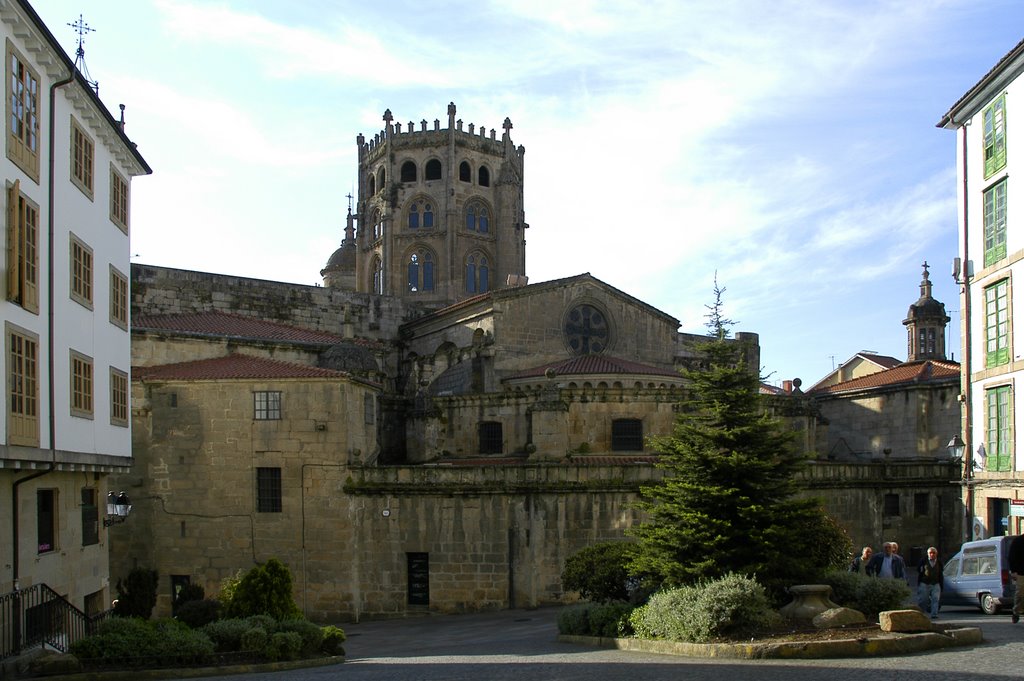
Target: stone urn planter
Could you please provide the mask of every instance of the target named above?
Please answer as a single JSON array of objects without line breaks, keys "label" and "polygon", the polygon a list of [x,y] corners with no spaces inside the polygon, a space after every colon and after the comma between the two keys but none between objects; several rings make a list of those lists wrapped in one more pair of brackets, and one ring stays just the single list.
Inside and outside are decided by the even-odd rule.
[{"label": "stone urn planter", "polygon": [[787,590],[794,600],[779,610],[780,615],[788,619],[803,620],[811,620],[816,616],[828,610],[840,607],[829,599],[832,589],[830,585],[794,585]]}]

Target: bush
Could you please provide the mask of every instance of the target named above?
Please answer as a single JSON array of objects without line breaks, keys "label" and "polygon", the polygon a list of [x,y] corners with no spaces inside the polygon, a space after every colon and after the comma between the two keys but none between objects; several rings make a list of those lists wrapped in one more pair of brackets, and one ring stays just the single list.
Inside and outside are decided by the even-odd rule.
[{"label": "bush", "polygon": [[266,647],[269,637],[267,631],[261,627],[253,627],[246,630],[242,635],[240,641],[240,650],[261,653]]},{"label": "bush", "polygon": [[301,654],[305,656],[312,656],[318,653],[321,649],[324,637],[324,631],[317,625],[303,619],[291,619],[280,622],[277,630],[281,632],[293,632],[298,634],[301,638],[302,643],[301,648]]},{"label": "bush", "polygon": [[266,563],[255,566],[245,573],[232,589],[224,609],[225,614],[230,617],[243,617],[263,614],[278,620],[301,617],[301,613],[292,598],[292,576],[287,567],[275,558],[271,558]]},{"label": "bush", "polygon": [[345,651],[342,644],[346,639],[345,631],[335,626],[331,625],[322,628],[323,640],[321,646],[321,652],[330,655],[343,655]]},{"label": "bush", "polygon": [[192,600],[182,603],[178,609],[176,615],[177,619],[194,629],[199,629],[210,623],[216,621],[219,617],[221,605],[219,601],[212,599],[204,599],[200,600]]},{"label": "bush", "polygon": [[172,604],[172,614],[176,616],[180,607],[186,603],[194,601],[199,601],[205,599],[205,591],[201,585],[189,583],[182,586],[178,591]]},{"label": "bush", "polygon": [[779,616],[772,609],[764,588],[751,578],[730,573],[719,579],[655,593],[647,604],[633,611],[629,621],[637,636],[643,638],[695,642],[705,642],[716,638],[743,637],[769,628],[779,623]]},{"label": "bush", "polygon": [[241,640],[244,633],[253,627],[246,620],[236,618],[213,621],[200,629],[214,642],[217,652],[234,652],[242,650]]},{"label": "bush", "polygon": [[583,599],[598,602],[620,601],[625,602],[636,602],[643,599],[642,579],[631,574],[628,566],[635,558],[638,552],[638,546],[632,542],[601,542],[583,549],[568,557],[561,575],[563,589],[570,591],[577,591]]},{"label": "bush", "polygon": [[122,618],[135,617],[146,619],[150,617],[157,600],[158,574],[156,570],[143,568],[135,568],[123,579],[118,579],[116,587],[117,597],[114,609],[114,614]]},{"label": "bush", "polygon": [[559,613],[558,620],[559,634],[604,637],[612,638],[623,636],[631,632],[631,628],[628,623],[629,616],[633,609],[632,605],[622,602],[612,602],[608,603],[583,603],[565,608]]},{"label": "bush", "polygon": [[280,631],[271,635],[266,645],[260,653],[261,657],[270,661],[287,660],[292,660],[298,658],[301,652],[303,645],[303,640],[299,633],[292,631],[286,632]]},{"label": "bush", "polygon": [[130,664],[170,658],[183,663],[193,663],[205,661],[214,651],[214,644],[204,633],[192,630],[181,623],[170,620],[150,622],[137,618],[112,618],[99,623],[96,635],[83,638],[71,645],[70,653],[83,660],[104,660]]},{"label": "bush", "polygon": [[838,570],[825,574],[824,582],[833,588],[832,600],[842,606],[859,610],[870,619],[877,619],[878,613],[882,611],[903,608],[911,596],[911,590],[905,581],[900,579],[885,579]]}]

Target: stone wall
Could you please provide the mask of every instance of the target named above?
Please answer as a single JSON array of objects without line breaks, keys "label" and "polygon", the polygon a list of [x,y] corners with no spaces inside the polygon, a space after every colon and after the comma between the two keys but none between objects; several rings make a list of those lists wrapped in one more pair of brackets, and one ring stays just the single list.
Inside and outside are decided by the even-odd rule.
[{"label": "stone wall", "polygon": [[947,444],[953,435],[960,432],[959,380],[955,377],[943,384],[930,383],[906,388],[884,390],[876,389],[861,395],[814,395],[814,401],[829,424],[827,442],[821,443],[824,447],[822,454],[834,458],[854,456],[879,458],[883,457],[948,459]]},{"label": "stone wall", "polygon": [[132,315],[147,314],[151,315],[214,311],[245,315],[320,331],[385,340],[397,337],[398,326],[413,314],[399,299],[327,288],[144,265],[133,264],[131,275]]}]

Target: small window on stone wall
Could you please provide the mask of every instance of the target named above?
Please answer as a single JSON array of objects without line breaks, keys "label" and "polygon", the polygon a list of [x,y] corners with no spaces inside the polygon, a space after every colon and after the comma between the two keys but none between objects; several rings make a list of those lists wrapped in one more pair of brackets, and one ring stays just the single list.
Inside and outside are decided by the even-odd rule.
[{"label": "small window on stone wall", "polygon": [[425,180],[438,180],[442,179],[442,166],[440,161],[436,159],[430,159],[425,166]]},{"label": "small window on stone wall", "polygon": [[900,516],[900,499],[898,494],[891,493],[889,494],[885,494],[884,499],[884,516]]},{"label": "small window on stone wall", "polygon": [[459,180],[465,182],[471,182],[471,170],[470,166],[468,162],[463,161],[459,167]]},{"label": "small window on stone wall", "polygon": [[922,493],[914,493],[914,515],[917,517],[921,517],[930,515],[930,497],[929,493],[926,492]]},{"label": "small window on stone wall", "polygon": [[401,166],[400,175],[401,182],[415,182],[417,178],[417,169],[415,163],[411,161],[407,161]]},{"label": "small window on stone wall", "polygon": [[482,454],[494,454],[503,452],[502,424],[499,422],[481,422],[479,425],[479,452]]},{"label": "small window on stone wall", "polygon": [[616,419],[612,421],[612,451],[643,451],[643,436],[642,421],[639,419]]}]

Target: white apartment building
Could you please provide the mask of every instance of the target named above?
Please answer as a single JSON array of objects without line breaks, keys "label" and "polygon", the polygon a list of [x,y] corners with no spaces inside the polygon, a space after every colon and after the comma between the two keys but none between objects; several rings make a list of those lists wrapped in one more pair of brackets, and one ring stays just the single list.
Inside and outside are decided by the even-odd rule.
[{"label": "white apartment building", "polygon": [[6,130],[3,156],[5,240],[0,320],[3,330],[4,419],[0,419],[0,596],[44,584],[89,615],[110,606],[108,530],[104,525],[109,474],[128,472],[131,463],[129,289],[131,179],[152,171],[123,131],[124,123],[111,115],[27,0],[0,0],[0,29],[3,35]]},{"label": "white apartment building", "polygon": [[[956,132],[957,191],[959,210],[959,254],[952,271],[961,287],[963,438],[965,449],[962,487],[968,538],[1020,533],[1024,527],[1024,487],[1024,453],[1016,442],[1024,424],[1024,326],[1017,327],[1016,320],[1024,320],[1024,190],[1022,177],[1012,178],[1013,169],[1024,170],[1024,41],[1020,42],[952,106],[937,125]],[[1017,328],[1022,330],[1020,342],[1015,339]]]}]

